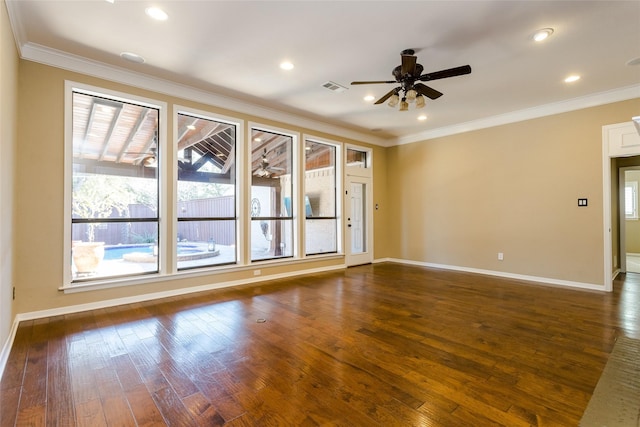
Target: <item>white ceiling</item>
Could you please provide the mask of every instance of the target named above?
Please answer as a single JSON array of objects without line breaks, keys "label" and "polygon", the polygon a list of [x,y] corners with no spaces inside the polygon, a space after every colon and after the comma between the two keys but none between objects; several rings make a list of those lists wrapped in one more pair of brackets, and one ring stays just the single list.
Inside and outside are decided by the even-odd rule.
[{"label": "white ceiling", "polygon": [[[73,55],[199,89],[318,122],[343,127],[382,141],[400,142],[454,128],[462,129],[541,115],[540,111],[559,111],[640,96],[640,65],[627,65],[628,61],[640,57],[640,1],[218,1],[114,0],[56,1],[6,0],[10,20],[22,56],[29,60],[30,46],[58,56]],[[395,85],[350,86],[353,80],[393,80],[391,72],[400,62],[400,51],[413,48],[426,73],[469,64],[473,70],[471,74],[426,83],[445,95],[419,110],[402,111],[362,100],[367,93],[380,98]],[[154,21],[144,13],[147,6],[159,6],[170,16],[165,22]],[[552,27],[555,34],[540,44],[530,39],[536,29]],[[144,65],[122,60],[120,52],[134,52],[146,58]],[[321,86],[329,80],[349,88],[337,94]],[[282,71],[278,64],[286,58],[296,65],[292,71]],[[574,84],[564,83],[563,79],[573,72],[583,77]],[[418,113],[426,113],[428,120],[419,122]]]}]

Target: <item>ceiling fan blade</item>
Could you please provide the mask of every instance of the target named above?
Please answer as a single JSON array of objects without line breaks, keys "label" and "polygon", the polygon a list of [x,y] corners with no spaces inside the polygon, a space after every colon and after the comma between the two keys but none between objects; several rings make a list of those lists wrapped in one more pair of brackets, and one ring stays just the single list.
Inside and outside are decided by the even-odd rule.
[{"label": "ceiling fan blade", "polygon": [[399,88],[395,88],[390,91],[381,98],[374,103],[374,104],[378,105],[383,103],[395,93],[397,92]]},{"label": "ceiling fan blade", "polygon": [[351,82],[351,85],[355,85],[372,84],[380,84],[397,83],[395,80],[393,81],[357,81]]},{"label": "ceiling fan blade", "polygon": [[446,78],[467,74],[471,74],[471,68],[469,64],[462,66],[421,75],[417,80],[424,81],[428,81]]},{"label": "ceiling fan blade", "polygon": [[414,88],[418,93],[427,97],[433,100],[438,98],[444,94],[432,88],[421,83],[415,83]]},{"label": "ceiling fan blade", "polygon": [[402,61],[401,66],[401,75],[404,76],[408,74],[415,75],[415,71],[416,67],[417,57],[413,55],[403,54],[401,56]]}]

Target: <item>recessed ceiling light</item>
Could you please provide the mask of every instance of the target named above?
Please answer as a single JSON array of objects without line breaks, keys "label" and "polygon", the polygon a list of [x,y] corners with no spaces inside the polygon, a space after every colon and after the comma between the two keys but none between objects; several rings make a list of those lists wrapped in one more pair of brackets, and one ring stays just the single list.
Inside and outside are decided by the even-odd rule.
[{"label": "recessed ceiling light", "polygon": [[261,142],[262,140],[261,138],[257,137],[255,139],[254,137],[254,142]]},{"label": "recessed ceiling light", "polygon": [[554,30],[551,28],[545,28],[539,30],[534,33],[532,37],[534,41],[539,42],[540,42],[546,39],[551,35],[553,34]]},{"label": "recessed ceiling light", "polygon": [[368,102],[372,101],[376,98],[372,95],[368,95],[364,97],[364,100]]},{"label": "recessed ceiling light", "polygon": [[122,52],[120,55],[122,58],[128,61],[136,63],[144,63],[145,59],[141,56],[131,52]]},{"label": "recessed ceiling light", "polygon": [[423,121],[427,119],[427,116],[425,115],[420,115],[419,117],[418,115],[418,120]]},{"label": "recessed ceiling light", "polygon": [[146,9],[145,8],[145,13],[152,18],[156,20],[163,21],[168,19],[168,15],[161,9],[157,7],[150,7]]},{"label": "recessed ceiling light", "polygon": [[568,83],[572,83],[577,81],[582,77],[579,75],[573,74],[575,75],[571,75],[564,79],[565,82]]},{"label": "recessed ceiling light", "polygon": [[195,130],[197,128],[193,125],[187,125],[187,127],[186,125],[187,129],[191,130]]},{"label": "recessed ceiling light", "polygon": [[295,67],[294,66],[291,62],[287,61],[285,61],[280,64],[280,68],[284,70],[291,70]]}]

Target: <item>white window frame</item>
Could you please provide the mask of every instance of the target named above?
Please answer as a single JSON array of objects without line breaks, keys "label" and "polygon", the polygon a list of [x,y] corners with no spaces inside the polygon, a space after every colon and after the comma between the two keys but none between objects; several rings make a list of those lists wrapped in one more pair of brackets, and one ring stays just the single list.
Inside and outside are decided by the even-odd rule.
[{"label": "white window frame", "polygon": [[72,225],[72,196],[71,185],[73,177],[73,95],[74,91],[93,96],[105,97],[119,101],[131,102],[159,110],[158,143],[158,149],[160,153],[158,167],[158,234],[160,242],[167,242],[168,233],[167,214],[167,203],[165,195],[167,191],[167,156],[162,154],[167,152],[167,103],[153,99],[70,81],[65,81],[64,132],[64,184],[63,265],[62,289],[109,287],[126,283],[145,283],[151,281],[155,278],[167,274],[167,250],[161,250],[158,268],[158,273],[147,274],[140,276],[121,276],[113,278],[101,278],[79,282],[73,282],[71,267],[72,261],[71,235]]},{"label": "white window frame", "polygon": [[[247,264],[242,248],[245,244],[245,229],[241,226],[246,220],[246,210],[242,209],[242,204],[244,187],[241,178],[245,176],[245,140],[245,121],[240,119],[179,105],[173,105],[173,128],[174,132],[172,146],[173,165],[172,170],[172,193],[174,202],[178,200],[177,190],[178,176],[177,156],[178,146],[178,115],[182,113],[207,120],[230,124],[236,127],[235,155],[236,185],[235,203],[236,217],[236,263],[230,264],[208,266],[196,269],[181,270],[181,272],[205,270],[227,269],[231,267]],[[174,245],[171,260],[169,260],[172,273],[177,273],[177,242],[173,239]],[[177,230],[178,216],[177,203],[173,203],[171,210],[174,230]]]},{"label": "white window frame", "polygon": [[293,248],[291,257],[276,258],[261,260],[252,260],[251,253],[252,244],[251,239],[251,223],[252,219],[250,214],[252,177],[251,164],[252,131],[255,130],[279,134],[292,138],[292,168],[291,172],[292,188],[292,195],[299,199],[300,189],[300,172],[302,167],[300,157],[300,133],[283,128],[266,125],[256,122],[248,122],[247,147],[245,165],[246,169],[244,174],[245,180],[244,185],[245,197],[243,197],[245,205],[246,220],[244,222],[246,237],[244,252],[247,264],[253,265],[276,264],[285,262],[301,258],[301,249],[302,245],[300,223],[300,200],[296,200],[292,204],[292,231],[294,235],[292,236]]},{"label": "white window frame", "polygon": [[335,147],[335,204],[336,226],[336,252],[306,255],[306,249],[303,252],[303,257],[317,258],[344,254],[343,243],[342,223],[343,217],[342,201],[343,177],[343,143],[316,136],[311,134],[303,134],[301,142],[301,178],[301,191],[299,195],[302,207],[300,212],[304,212],[300,233],[302,240],[301,248],[306,248],[306,211],[304,204],[304,198],[306,194],[305,182],[306,166],[305,146],[307,141],[329,145]]}]

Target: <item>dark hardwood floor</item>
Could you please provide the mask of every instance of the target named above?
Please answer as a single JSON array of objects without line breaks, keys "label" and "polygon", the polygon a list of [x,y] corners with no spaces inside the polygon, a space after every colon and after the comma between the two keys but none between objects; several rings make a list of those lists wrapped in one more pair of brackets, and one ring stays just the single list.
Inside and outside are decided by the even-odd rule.
[{"label": "dark hardwood floor", "polygon": [[0,426],[105,426],[196,426],[302,426],[325,425],[358,426],[577,426],[618,336],[640,337],[640,275],[618,278],[613,294],[565,289],[490,277],[386,263],[265,283],[258,286],[221,290],[21,323],[0,385]]}]

